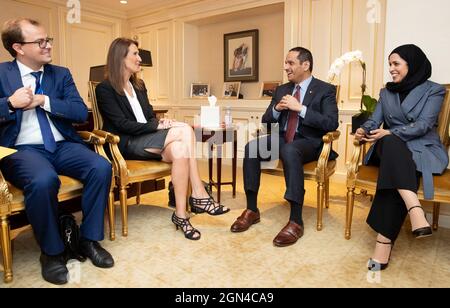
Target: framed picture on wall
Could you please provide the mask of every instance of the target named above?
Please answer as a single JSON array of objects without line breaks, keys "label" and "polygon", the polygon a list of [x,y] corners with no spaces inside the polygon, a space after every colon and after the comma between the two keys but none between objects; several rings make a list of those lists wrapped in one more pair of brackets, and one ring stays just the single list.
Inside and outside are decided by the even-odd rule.
[{"label": "framed picture on wall", "polygon": [[278,81],[266,81],[261,83],[260,98],[268,98],[268,99],[272,98],[274,92],[276,88],[277,87],[282,83]]},{"label": "framed picture on wall", "polygon": [[241,82],[225,82],[223,88],[222,94],[222,98],[231,99],[238,99],[240,90]]},{"label": "framed picture on wall", "polygon": [[192,83],[191,86],[190,97],[193,98],[207,98],[210,94],[210,84],[208,83]]},{"label": "framed picture on wall", "polygon": [[257,29],[224,34],[224,82],[240,81],[243,82],[258,81],[258,49],[259,39],[258,41],[259,32]]}]

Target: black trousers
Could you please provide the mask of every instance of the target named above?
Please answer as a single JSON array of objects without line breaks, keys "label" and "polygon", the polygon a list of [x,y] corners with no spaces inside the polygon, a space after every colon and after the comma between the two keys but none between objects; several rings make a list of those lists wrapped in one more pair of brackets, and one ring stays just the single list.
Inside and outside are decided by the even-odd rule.
[{"label": "black trousers", "polygon": [[269,161],[279,159],[283,161],[284,174],[286,185],[285,199],[303,205],[304,197],[304,173],[303,166],[304,164],[318,159],[320,152],[320,146],[318,147],[310,141],[300,136],[296,136],[293,142],[286,144],[284,139],[284,135],[272,134],[255,139],[248,143],[245,148],[245,155],[243,164],[244,182],[244,188],[245,192],[251,191],[258,193],[260,185],[261,171],[261,161]]},{"label": "black trousers", "polygon": [[409,190],[417,193],[420,175],[416,170],[416,166],[411,153],[407,147],[406,143],[394,135],[388,135],[378,141],[375,146],[375,150],[368,164],[379,165],[379,171],[377,185],[377,190],[366,222],[377,232],[388,238],[394,242],[398,236],[404,221],[408,212],[405,203],[399,194],[398,189]]}]

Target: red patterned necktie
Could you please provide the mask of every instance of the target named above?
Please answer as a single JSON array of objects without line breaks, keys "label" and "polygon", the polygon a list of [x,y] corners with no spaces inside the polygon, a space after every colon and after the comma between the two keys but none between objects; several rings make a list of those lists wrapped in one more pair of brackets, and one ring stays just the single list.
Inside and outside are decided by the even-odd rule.
[{"label": "red patterned necktie", "polygon": [[[291,110],[289,110],[288,119],[287,129],[285,135],[285,139],[286,143],[291,143],[294,139],[295,134],[298,126],[298,112]],[[294,95],[298,102],[300,102],[300,85],[297,85],[296,88]]]}]

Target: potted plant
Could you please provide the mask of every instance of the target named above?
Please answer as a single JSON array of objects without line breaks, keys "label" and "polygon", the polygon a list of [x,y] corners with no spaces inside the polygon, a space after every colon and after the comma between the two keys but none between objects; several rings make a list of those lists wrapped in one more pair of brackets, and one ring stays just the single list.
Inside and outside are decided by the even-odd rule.
[{"label": "potted plant", "polygon": [[328,75],[328,81],[331,82],[335,79],[336,76],[339,76],[344,66],[352,62],[358,61],[362,67],[363,75],[363,79],[361,87],[362,93],[360,104],[360,112],[352,116],[352,133],[355,133],[356,129],[360,127],[371,115],[374,111],[377,103],[377,100],[368,95],[365,94],[366,88],[366,65],[364,61],[363,62],[362,52],[358,50],[354,51],[348,52],[343,55],[335,60],[331,66]]}]

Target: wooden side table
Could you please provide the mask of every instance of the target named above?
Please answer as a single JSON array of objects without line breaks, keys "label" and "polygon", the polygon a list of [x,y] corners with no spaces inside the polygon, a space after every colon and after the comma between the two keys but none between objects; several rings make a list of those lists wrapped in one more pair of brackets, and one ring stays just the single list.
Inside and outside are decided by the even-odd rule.
[{"label": "wooden side table", "polygon": [[[208,156],[209,178],[209,184],[210,188],[214,187],[217,188],[217,201],[220,202],[221,194],[221,185],[232,185],[233,199],[236,195],[236,182],[237,160],[237,128],[233,126],[234,127],[217,127],[219,128],[194,127],[194,129],[197,141],[206,142],[208,143]],[[233,147],[232,168],[232,178],[231,182],[222,182],[221,172],[222,168],[223,145],[228,142],[232,143]],[[213,179],[213,153],[214,146],[216,146],[217,156],[217,178],[215,182]]]}]

